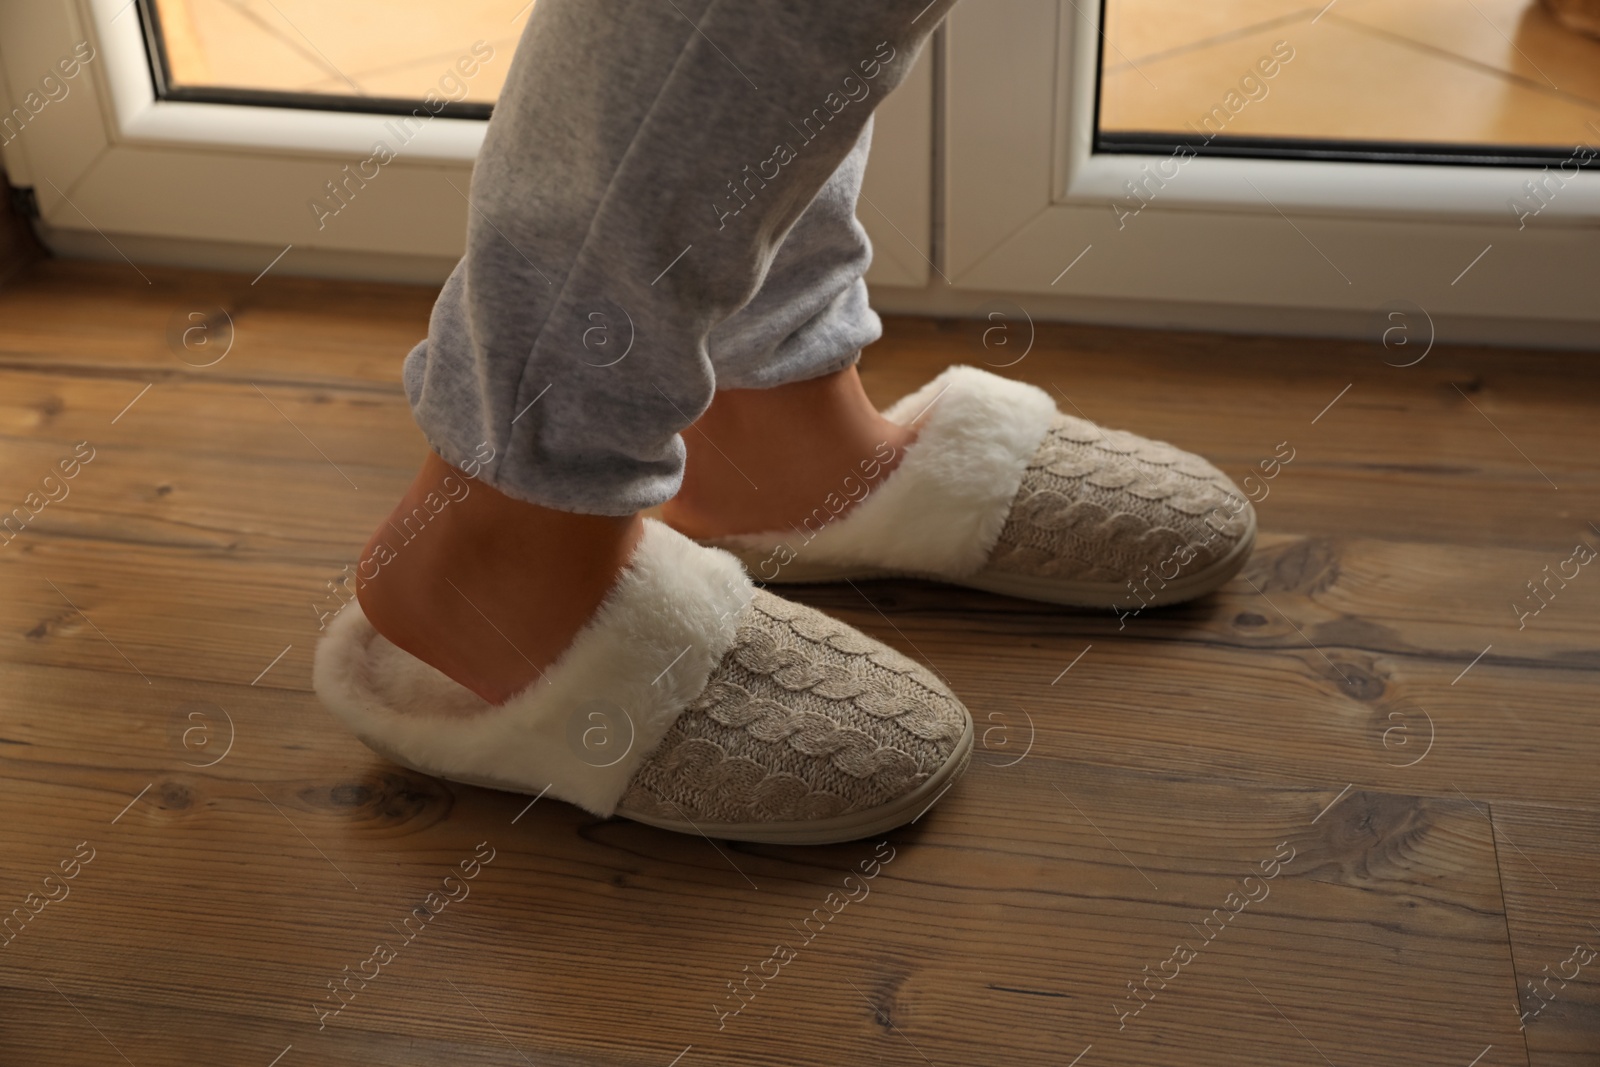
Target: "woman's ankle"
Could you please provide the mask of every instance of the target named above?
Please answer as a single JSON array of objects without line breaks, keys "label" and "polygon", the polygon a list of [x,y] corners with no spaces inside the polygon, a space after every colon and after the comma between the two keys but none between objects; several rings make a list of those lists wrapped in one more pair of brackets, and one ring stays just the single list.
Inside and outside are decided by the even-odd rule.
[{"label": "woman's ankle", "polygon": [[684,435],[687,448],[685,476],[679,495],[662,507],[662,519],[689,536],[709,538],[792,528],[820,510],[836,519],[892,471],[915,436],[915,430],[890,422],[874,409],[853,366],[835,374],[764,390],[730,390],[717,393],[710,407]]},{"label": "woman's ankle", "polygon": [[367,617],[379,634],[490,702],[501,704],[533,682],[561,655],[598,608],[626,566],[643,528],[639,516],[609,517],[557,511],[512,498],[460,472],[431,453],[397,506],[368,542],[358,569],[357,596]]}]

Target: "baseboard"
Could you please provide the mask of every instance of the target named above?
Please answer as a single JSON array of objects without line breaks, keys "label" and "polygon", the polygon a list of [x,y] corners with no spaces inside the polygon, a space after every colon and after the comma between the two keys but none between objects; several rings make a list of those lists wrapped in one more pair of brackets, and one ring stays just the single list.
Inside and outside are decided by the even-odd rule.
[{"label": "baseboard", "polygon": [[1363,310],[1306,309],[1235,304],[1200,304],[958,290],[937,282],[924,289],[871,286],[871,306],[883,313],[981,319],[997,312],[1013,323],[1024,319],[1167,330],[1384,341],[1388,330],[1405,330],[1387,335],[1393,340],[1406,339],[1405,354],[1422,353],[1429,342],[1600,351],[1600,322],[1430,315],[1417,307],[1396,305]]},{"label": "baseboard", "polygon": [[104,236],[95,232],[40,226],[41,237],[49,249],[59,258],[133,262],[143,264],[244,273],[254,276],[270,265],[272,273],[307,277],[415,284],[441,285],[455,265],[456,258],[361,252],[298,246],[288,248],[229,242],[210,242],[121,234]]},{"label": "baseboard", "polygon": [[1074,322],[1105,326],[1135,326],[1144,330],[1197,330],[1213,333],[1267,334],[1287,338],[1342,338],[1384,342],[1385,331],[1401,327],[1406,340],[1406,354],[1421,354],[1430,338],[1443,344],[1486,344],[1527,349],[1600,350],[1600,323],[1557,320],[1428,315],[1417,307],[1375,307],[1369,310],[1339,310],[1249,306],[1245,304],[1184,304],[1172,301],[1119,301],[1113,299],[1005,293],[975,293],[936,283],[921,291],[872,285],[872,307],[890,315],[936,315],[943,318],[983,318],[996,312],[1016,323],[1027,317],[1043,322]]},{"label": "baseboard", "polygon": [[[881,312],[956,318],[982,318],[997,310],[1009,317],[1166,330],[1382,340],[1386,331],[1400,324],[1407,332],[1408,352],[1423,350],[1430,336],[1436,342],[1600,351],[1600,323],[1576,321],[1428,315],[1419,308],[1354,310],[1305,309],[1236,304],[1198,304],[1025,294],[989,293],[957,290],[938,282],[924,288],[871,285],[872,305]],[[115,261],[127,258],[137,263],[255,273],[267,267],[283,248],[221,242],[203,242],[120,234],[107,237],[91,232],[40,227],[43,242],[58,257]],[[455,259],[293,247],[271,267],[275,273],[312,277],[417,284],[441,284],[455,265]]]}]

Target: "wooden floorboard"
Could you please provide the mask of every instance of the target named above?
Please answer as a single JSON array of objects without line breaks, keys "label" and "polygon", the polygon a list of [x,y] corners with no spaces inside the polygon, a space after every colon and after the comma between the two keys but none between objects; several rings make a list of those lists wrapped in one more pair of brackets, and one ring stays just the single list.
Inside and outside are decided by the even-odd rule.
[{"label": "wooden floorboard", "polygon": [[[67,896],[47,905],[0,946],[0,1063],[489,1064],[891,1063],[896,1064],[1411,1064],[1443,1067],[1600,1064],[1600,959],[1577,968],[1576,944],[1600,947],[1600,578],[1583,571],[1520,628],[1511,604],[1582,537],[1600,547],[1600,361],[1589,355],[1439,347],[1414,368],[1385,366],[1379,345],[1040,326],[1027,356],[1001,372],[1045,386],[1093,418],[1204,451],[1237,479],[1288,440],[1296,456],[1269,484],[1258,551],[1241,575],[1204,602],[1120,619],[1111,611],[1068,611],[910,581],[793,591],[937,669],[970,704],[981,738],[971,773],[916,825],[888,835],[870,894],[832,915],[824,902],[879,842],[806,849],[727,845],[592,818],[561,804],[438,782],[385,764],[340,729],[309,691],[319,604],[424,454],[399,387],[399,360],[425,330],[431,293],[418,289],[151,270],[149,287],[124,268],[48,262],[0,293],[0,499],[19,502],[81,440],[96,451],[60,499],[0,550],[1,915],[81,855]],[[978,326],[893,317],[862,365],[869,392],[886,403],[952,362],[1005,363]],[[236,345],[213,367],[186,366],[168,343],[173,321],[221,307]],[[494,850],[468,895],[407,940],[398,924],[484,841]],[[334,1016],[327,984],[367,960],[378,942],[399,946],[394,959]],[[729,992],[782,944],[796,956],[744,1003]]]},{"label": "wooden floorboard", "polygon": [[1509,926],[1513,937],[1519,999],[1527,1043],[1535,1062],[1560,1066],[1594,1064],[1600,1045],[1600,904],[1594,857],[1600,853],[1600,816],[1558,805],[1497,802],[1483,805],[1494,823]]}]

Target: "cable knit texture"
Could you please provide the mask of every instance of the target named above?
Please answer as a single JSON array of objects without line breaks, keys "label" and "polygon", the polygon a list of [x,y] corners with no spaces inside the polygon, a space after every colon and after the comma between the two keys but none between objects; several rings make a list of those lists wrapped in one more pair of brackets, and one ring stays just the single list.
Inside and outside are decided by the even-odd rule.
[{"label": "cable knit texture", "polygon": [[1200,456],[1126,432],[1103,429],[1084,419],[1062,414],[1044,390],[969,367],[954,367],[884,412],[895,422],[908,423],[927,412],[901,464],[853,509],[820,527],[719,539],[714,543],[738,556],[753,576],[767,582],[800,582],[897,575],[931,577],[1004,594],[1078,606],[1099,606],[1133,596],[1141,604],[1174,602],[1202,595],[1234,574],[1254,536],[1254,510],[1228,477]]},{"label": "cable knit texture", "polygon": [[1081,418],[1058,414],[1026,471],[986,570],[1033,576],[1120,583],[1158,567],[1165,578],[1201,572],[1229,554],[1249,532],[1251,508],[1227,476],[1199,456],[1125,432],[1105,430]]},{"label": "cable knit texture", "polygon": [[826,818],[874,808],[907,794],[950,759],[967,726],[968,714],[952,693],[925,668],[888,647],[819,612],[758,590],[739,620],[736,638],[700,694],[677,720],[628,786],[617,813],[712,822],[767,822]]}]

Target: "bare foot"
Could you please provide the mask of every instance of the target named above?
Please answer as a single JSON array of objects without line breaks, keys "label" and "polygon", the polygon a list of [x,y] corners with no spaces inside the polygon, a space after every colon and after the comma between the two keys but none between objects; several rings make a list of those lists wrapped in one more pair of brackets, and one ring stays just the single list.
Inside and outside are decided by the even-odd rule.
[{"label": "bare foot", "polygon": [[661,511],[663,520],[688,536],[702,539],[795,528],[820,511],[823,521],[834,521],[865,496],[868,489],[895,469],[916,431],[888,421],[872,405],[853,366],[835,374],[765,390],[729,390],[716,393],[711,406],[685,434],[687,462],[682,489]]},{"label": "bare foot", "polygon": [[591,618],[629,560],[643,529],[639,516],[611,517],[559,512],[511,498],[453,468],[431,452],[418,475],[386,523],[375,532],[362,555],[357,593],[364,614],[382,636],[495,705],[504,703],[537,679],[562,653]]}]

